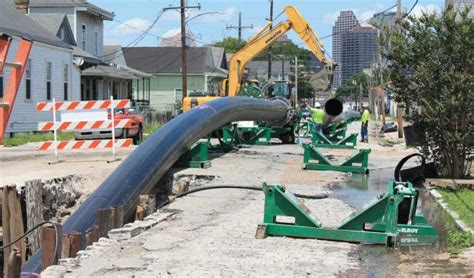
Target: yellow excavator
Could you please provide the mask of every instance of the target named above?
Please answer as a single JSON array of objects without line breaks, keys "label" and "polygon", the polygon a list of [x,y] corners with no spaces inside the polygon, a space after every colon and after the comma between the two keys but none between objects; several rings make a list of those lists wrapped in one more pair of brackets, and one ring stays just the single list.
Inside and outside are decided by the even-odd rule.
[{"label": "yellow excavator", "polygon": [[286,13],[287,19],[270,29],[272,22],[268,22],[256,35],[252,37],[246,45],[232,56],[229,64],[228,77],[221,83],[220,90],[220,96],[186,97],[183,101],[183,111],[189,110],[193,107],[198,105],[220,97],[228,96],[232,97],[237,96],[242,86],[245,68],[250,61],[257,56],[292,28],[308,47],[319,61],[325,65],[324,72],[320,79],[324,79],[323,84],[325,84],[323,90],[328,89],[332,82],[332,77],[335,65],[327,59],[324,52],[322,43],[307,21],[301,15],[295,7],[291,6],[286,6],[282,13]]}]

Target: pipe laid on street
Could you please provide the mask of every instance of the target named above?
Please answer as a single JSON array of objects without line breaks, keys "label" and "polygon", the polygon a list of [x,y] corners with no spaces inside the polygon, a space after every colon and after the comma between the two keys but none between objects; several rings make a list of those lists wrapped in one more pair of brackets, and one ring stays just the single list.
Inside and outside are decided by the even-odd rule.
[{"label": "pipe laid on street", "polygon": [[[83,234],[96,223],[96,210],[113,206],[124,206],[125,220],[133,216],[139,195],[149,192],[180,157],[186,151],[201,138],[229,122],[236,121],[283,121],[287,116],[287,110],[290,108],[284,100],[267,100],[244,97],[224,97],[198,106],[168,122],[130,154],[120,165],[68,219],[63,226],[63,233],[75,231]],[[22,272],[40,272],[41,249],[27,261],[22,268]]]}]

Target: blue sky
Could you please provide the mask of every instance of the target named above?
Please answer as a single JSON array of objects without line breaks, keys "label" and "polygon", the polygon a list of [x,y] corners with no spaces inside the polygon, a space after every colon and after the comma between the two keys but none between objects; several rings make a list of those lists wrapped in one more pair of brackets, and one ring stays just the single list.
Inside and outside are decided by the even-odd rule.
[{"label": "blue sky", "polygon": [[[219,12],[216,14],[204,15],[190,21],[188,25],[190,29],[198,38],[198,44],[212,43],[228,36],[237,36],[237,30],[227,30],[225,25],[237,25],[239,11],[242,12],[243,25],[253,24],[254,28],[243,30],[243,37],[247,38],[252,35],[265,25],[269,12],[269,0],[188,0],[188,5],[194,5],[201,4],[201,10],[194,10],[189,12],[190,17],[207,12]],[[107,10],[115,12],[115,21],[106,22],[104,28],[105,36],[104,40],[105,44],[118,44],[127,46],[142,33],[136,29],[145,30],[153,22],[164,7],[179,5],[180,0],[88,0],[92,3]],[[396,0],[296,0],[290,1],[274,0],[274,15],[278,15],[286,5],[294,5],[310,23],[317,34],[322,37],[331,33],[331,28],[340,11],[345,10],[353,10],[360,21],[369,18],[375,13],[383,10],[395,4]],[[179,28],[179,13],[175,11],[167,11],[161,15],[156,25],[143,40],[139,42],[136,46],[159,46],[159,37]],[[444,0],[419,0],[418,6],[414,10],[414,14],[420,14],[424,11],[441,10],[444,6]],[[408,10],[416,0],[402,0],[403,9]],[[331,38],[323,40],[326,50],[331,54]],[[288,36],[296,43],[303,45],[291,30]],[[276,21],[277,22],[285,18],[282,14]]]}]

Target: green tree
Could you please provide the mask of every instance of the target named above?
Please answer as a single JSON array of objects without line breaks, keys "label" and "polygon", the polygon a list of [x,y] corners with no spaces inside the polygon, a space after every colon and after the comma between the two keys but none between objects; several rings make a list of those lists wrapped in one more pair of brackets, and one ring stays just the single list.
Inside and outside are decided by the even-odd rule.
[{"label": "green tree", "polygon": [[234,53],[241,49],[247,42],[244,40],[243,40],[239,42],[237,38],[229,37],[217,42],[216,41],[215,46],[221,47],[225,47],[224,48],[227,53]]},{"label": "green tree", "polygon": [[344,85],[337,88],[335,97],[340,99],[352,96],[354,96],[354,98],[360,98],[360,86],[362,83],[362,93],[363,95],[367,95],[369,86],[368,82],[370,77],[366,74],[364,72],[361,72],[354,74]]},{"label": "green tree", "polygon": [[441,14],[423,14],[419,19],[412,17],[402,21],[399,32],[395,32],[389,37],[390,47],[387,52],[387,57],[396,100],[410,108],[410,113],[405,117],[412,122],[419,143],[418,147],[426,155],[434,159],[451,178],[463,178],[468,170],[467,159],[473,152],[474,77],[474,27],[473,20],[467,17],[468,10],[458,13],[448,9]]}]

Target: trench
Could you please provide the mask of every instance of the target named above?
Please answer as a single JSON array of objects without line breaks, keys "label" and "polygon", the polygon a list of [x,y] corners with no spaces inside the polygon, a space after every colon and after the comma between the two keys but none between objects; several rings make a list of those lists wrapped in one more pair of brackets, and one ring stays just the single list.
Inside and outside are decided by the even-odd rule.
[{"label": "trench", "polygon": [[[428,221],[429,225],[436,229],[439,236],[437,240],[430,245],[422,246],[404,246],[392,248],[388,248],[384,246],[376,245],[359,244],[354,251],[348,254],[360,261],[358,269],[352,269],[341,275],[376,277],[392,277],[402,275],[458,275],[466,273],[468,266],[463,264],[450,262],[447,253],[447,235],[448,231],[445,226],[446,220],[442,209],[433,201],[424,188],[418,188],[420,193],[417,210],[417,214],[423,215]],[[332,196],[343,201],[356,209],[361,209],[370,201],[381,194],[386,192],[387,183],[393,179],[393,169],[376,169],[371,171],[368,176],[353,174],[347,182],[339,182],[331,185]]]}]

